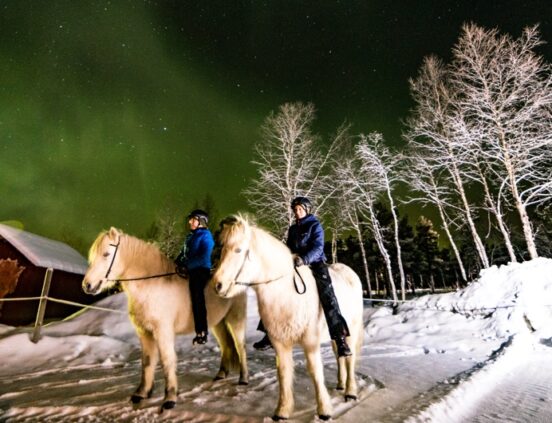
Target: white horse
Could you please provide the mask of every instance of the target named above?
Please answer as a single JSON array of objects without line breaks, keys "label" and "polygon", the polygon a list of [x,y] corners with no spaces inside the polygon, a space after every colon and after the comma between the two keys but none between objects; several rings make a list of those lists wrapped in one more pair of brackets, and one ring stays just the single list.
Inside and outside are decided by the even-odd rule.
[{"label": "white horse", "polygon": [[[194,323],[187,279],[182,278],[174,273],[175,265],[154,245],[124,233],[114,228],[99,234],[90,249],[89,256],[89,268],[83,280],[83,290],[90,294],[97,294],[113,286],[119,281],[127,296],[129,317],[134,325],[142,347],[142,372],[140,384],[130,400],[136,404],[146,398],[150,397],[153,390],[155,369],[160,353],[165,379],[165,395],[161,410],[173,408],[176,404],[177,392],[177,382],[176,371],[177,359],[174,346],[176,334],[185,334],[194,332]],[[239,366],[240,372],[239,384],[243,385],[248,383],[248,372],[245,345],[246,313],[247,295],[240,295],[232,299],[223,299],[216,295],[213,289],[206,289],[205,294],[208,323],[220,346],[221,352],[221,364],[215,380],[224,379],[231,369]]]},{"label": "white horse", "polygon": [[[267,232],[251,224],[242,216],[231,216],[221,223],[222,228],[219,239],[222,245],[222,255],[211,281],[219,295],[227,299],[242,294],[249,285],[256,291],[260,315],[277,355],[277,365],[279,384],[279,400],[273,420],[289,419],[294,407],[293,390],[293,364],[292,349],[294,344],[300,344],[303,348],[316,393],[318,416],[324,420],[331,418],[332,406],[325,384],[319,343],[329,340],[327,325],[320,303],[315,281],[308,266],[302,266],[295,271],[291,252],[285,245]],[[342,264],[330,265],[330,273],[341,310],[350,330],[350,336],[347,341],[352,351],[352,356],[338,358],[338,389],[345,389],[345,400],[357,399],[357,386],[355,376],[355,363],[363,341],[363,312],[362,289],[360,279],[353,270]],[[336,346],[332,345],[337,358]]]}]

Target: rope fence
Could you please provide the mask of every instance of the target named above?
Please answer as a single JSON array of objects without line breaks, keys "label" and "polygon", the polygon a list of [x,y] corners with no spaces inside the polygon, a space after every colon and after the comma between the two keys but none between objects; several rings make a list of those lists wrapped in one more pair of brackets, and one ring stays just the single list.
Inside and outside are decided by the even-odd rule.
[{"label": "rope fence", "polygon": [[[423,310],[436,311],[456,313],[463,312],[468,312],[489,311],[501,309],[511,308],[520,305],[517,303],[510,303],[512,304],[507,304],[490,307],[485,307],[466,309],[468,308],[461,308],[447,309],[431,307],[413,307],[409,310]],[[394,305],[400,303],[402,304],[414,302],[414,299],[410,300],[401,300],[375,299],[364,298],[363,300],[366,302],[375,302],[390,303]],[[545,307],[552,307],[552,304],[541,304],[538,306]]]},{"label": "rope fence", "polygon": [[43,324],[46,306],[48,301],[74,306],[81,307],[81,309],[92,309],[123,314],[127,314],[124,311],[107,308],[84,304],[67,300],[52,297],[48,296],[53,272],[53,268],[48,268],[45,273],[41,296],[35,297],[22,297],[0,298],[0,303],[6,302],[27,301],[39,301],[36,318],[32,335],[31,336],[31,341],[37,343],[40,339],[40,331]]},{"label": "rope fence", "polygon": [[[50,301],[73,306],[80,307],[83,309],[91,309],[122,314],[127,314],[127,312],[119,310],[80,303],[48,296],[49,288],[53,269],[48,268],[45,274],[44,282],[41,296],[29,297],[5,298],[0,298],[0,303],[6,302],[25,301],[40,301],[38,306],[37,315],[31,340],[36,343],[40,338],[40,331],[43,324],[45,309],[47,301]],[[422,310],[437,311],[451,313],[463,313],[486,312],[515,307],[517,303],[501,305],[491,307],[485,307],[469,309],[454,308],[452,309],[443,309],[432,307],[413,307],[412,310]],[[398,300],[380,299],[364,298],[364,302],[370,302],[391,303],[394,309],[400,304],[412,303],[416,299],[406,300]],[[552,307],[552,304],[543,304],[542,307]]]}]

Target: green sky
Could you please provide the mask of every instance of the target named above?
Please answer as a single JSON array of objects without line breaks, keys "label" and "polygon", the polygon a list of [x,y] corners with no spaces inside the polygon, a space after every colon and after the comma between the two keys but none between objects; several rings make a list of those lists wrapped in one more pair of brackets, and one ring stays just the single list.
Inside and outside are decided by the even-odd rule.
[{"label": "green sky", "polygon": [[[540,22],[544,40],[552,41],[550,30],[551,6],[546,2],[462,2],[429,0],[422,2],[355,1],[196,2],[180,0],[152,2],[134,0],[82,1],[1,0],[0,5],[0,220],[20,219],[29,231],[51,237],[90,242],[99,231],[113,225],[141,237],[164,207],[185,212],[209,193],[222,215],[247,208],[241,192],[255,172],[251,164],[252,146],[258,139],[260,126],[267,115],[285,101],[313,102],[318,109],[317,131],[326,136],[347,119],[356,133],[379,130],[391,144],[400,145],[401,122],[409,110],[408,78],[414,76],[425,55],[434,53],[446,58],[459,34],[461,22],[472,20],[482,25],[496,26],[517,36],[524,26]],[[550,47],[543,47],[546,55],[550,56]]]}]

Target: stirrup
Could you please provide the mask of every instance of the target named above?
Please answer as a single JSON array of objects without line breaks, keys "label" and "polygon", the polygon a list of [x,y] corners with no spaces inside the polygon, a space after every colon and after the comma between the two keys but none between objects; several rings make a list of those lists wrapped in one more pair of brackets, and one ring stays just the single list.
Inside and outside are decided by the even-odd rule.
[{"label": "stirrup", "polygon": [[205,332],[201,332],[197,334],[196,335],[193,339],[193,345],[198,344],[202,345],[207,343],[207,333]]},{"label": "stirrup", "polygon": [[263,351],[269,349],[273,347],[268,335],[265,335],[262,339],[257,342],[254,343],[253,346],[256,350]]}]

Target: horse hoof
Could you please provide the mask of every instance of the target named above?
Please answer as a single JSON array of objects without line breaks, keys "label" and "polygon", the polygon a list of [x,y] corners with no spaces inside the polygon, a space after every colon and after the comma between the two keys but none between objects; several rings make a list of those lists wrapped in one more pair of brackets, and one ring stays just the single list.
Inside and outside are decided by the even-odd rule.
[{"label": "horse hoof", "polygon": [[130,401],[134,404],[139,404],[144,398],[138,395],[133,394],[130,399]]},{"label": "horse hoof", "polygon": [[320,420],[327,421],[331,419],[331,416],[329,415],[320,415],[318,416]]},{"label": "horse hoof", "polygon": [[345,395],[345,400],[347,403],[350,399],[351,401],[355,401],[357,400],[357,396],[355,395]]},{"label": "horse hoof", "polygon": [[165,401],[162,406],[162,410],[168,410],[174,408],[176,406],[176,402],[174,401]]},{"label": "horse hoof", "polygon": [[338,391],[342,391],[345,389],[343,387],[339,386],[338,385],[335,389]]},{"label": "horse hoof", "polygon": [[250,382],[244,381],[239,381],[238,385],[245,386],[247,386],[249,383]]},{"label": "horse hoof", "polygon": [[214,377],[213,381],[217,381],[224,380],[225,378],[221,376],[215,376],[215,379]]},{"label": "horse hoof", "polygon": [[273,417],[272,415],[272,420],[275,421],[279,421],[288,420],[288,418],[276,415],[274,415]]}]

